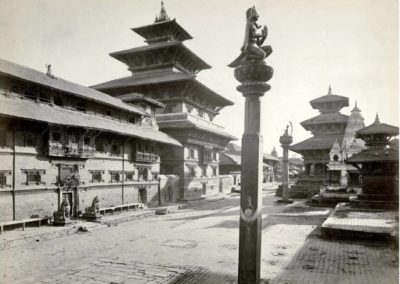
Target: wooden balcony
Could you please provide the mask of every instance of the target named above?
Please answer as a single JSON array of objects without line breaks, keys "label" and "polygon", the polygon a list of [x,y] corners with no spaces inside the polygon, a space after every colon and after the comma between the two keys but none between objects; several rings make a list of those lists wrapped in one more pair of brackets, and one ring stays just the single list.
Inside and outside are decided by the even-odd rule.
[{"label": "wooden balcony", "polygon": [[133,153],[133,160],[136,162],[150,163],[154,163],[158,161],[159,156],[153,153],[146,152],[142,152],[136,151],[134,152]]},{"label": "wooden balcony", "polygon": [[67,157],[89,158],[90,158],[94,157],[95,153],[95,149],[92,147],[86,146],[80,147],[77,145],[68,145],[64,146],[60,143],[49,143],[48,150],[48,156]]}]

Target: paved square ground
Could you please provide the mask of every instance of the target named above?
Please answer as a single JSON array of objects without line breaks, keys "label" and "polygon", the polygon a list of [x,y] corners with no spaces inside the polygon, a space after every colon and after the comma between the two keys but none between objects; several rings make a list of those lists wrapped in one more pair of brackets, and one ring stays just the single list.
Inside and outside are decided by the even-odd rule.
[{"label": "paved square ground", "polygon": [[[224,199],[162,216],[151,216],[100,229],[56,239],[23,245],[0,251],[0,283],[183,283],[237,283],[239,194]],[[264,192],[263,204],[262,263],[262,283],[398,283],[398,269],[397,250],[386,243],[338,241],[319,239],[319,227],[326,218],[329,212],[326,208],[310,210],[301,210],[289,209],[284,205],[276,204],[273,192]]]}]

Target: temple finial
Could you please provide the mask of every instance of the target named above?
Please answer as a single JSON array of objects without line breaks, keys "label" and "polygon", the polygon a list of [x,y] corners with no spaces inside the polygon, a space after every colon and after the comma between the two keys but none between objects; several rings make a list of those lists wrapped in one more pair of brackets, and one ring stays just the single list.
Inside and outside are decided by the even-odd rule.
[{"label": "temple finial", "polygon": [[378,113],[376,113],[376,117],[374,123],[375,124],[379,124],[380,122],[379,118]]},{"label": "temple finial", "polygon": [[161,10],[159,16],[157,17],[156,18],[155,22],[167,21],[170,20],[170,19],[167,13],[165,8],[164,3],[165,2],[161,1]]},{"label": "temple finial", "polygon": [[358,108],[357,103],[357,101],[355,101],[355,105],[352,111],[350,112],[355,112],[356,111],[360,112],[362,111]]},{"label": "temple finial", "polygon": [[332,90],[330,84],[328,90],[328,95],[332,95]]}]

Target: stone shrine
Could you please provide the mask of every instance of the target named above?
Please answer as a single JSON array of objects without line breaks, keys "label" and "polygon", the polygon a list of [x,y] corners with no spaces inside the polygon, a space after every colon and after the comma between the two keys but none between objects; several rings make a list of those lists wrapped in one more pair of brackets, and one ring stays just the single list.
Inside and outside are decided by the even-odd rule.
[{"label": "stone shrine", "polygon": [[[328,94],[310,101],[312,108],[320,111],[319,115],[310,119],[301,122],[302,126],[314,135],[310,138],[291,146],[290,150],[303,155],[305,167],[305,172],[300,175],[296,185],[292,186],[291,191],[292,197],[310,197],[320,192],[321,187],[331,183],[341,185],[347,185],[348,175],[347,170],[356,170],[352,167],[344,164],[344,158],[350,156],[356,152],[361,150],[363,146],[359,141],[354,139],[355,131],[363,126],[363,119],[357,106],[353,109],[350,117],[341,113],[340,110],[344,107],[349,106],[349,98],[333,94],[330,86]],[[352,182],[357,183],[358,177],[356,172],[356,176],[351,178]]]}]

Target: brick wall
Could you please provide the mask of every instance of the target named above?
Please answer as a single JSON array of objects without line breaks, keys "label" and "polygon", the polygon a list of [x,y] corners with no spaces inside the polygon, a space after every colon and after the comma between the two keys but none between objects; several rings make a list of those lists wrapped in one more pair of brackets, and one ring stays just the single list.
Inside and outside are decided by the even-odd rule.
[{"label": "brick wall", "polygon": [[1,211],[0,218],[0,222],[7,221],[9,221],[13,219],[13,217],[12,192],[10,191],[1,192],[0,193],[0,213]]},{"label": "brick wall", "polygon": [[58,193],[54,190],[30,190],[28,191],[22,191],[16,192],[16,220],[24,219],[29,218],[33,215],[38,215],[41,217],[48,216],[52,216],[54,211],[58,210]]}]

